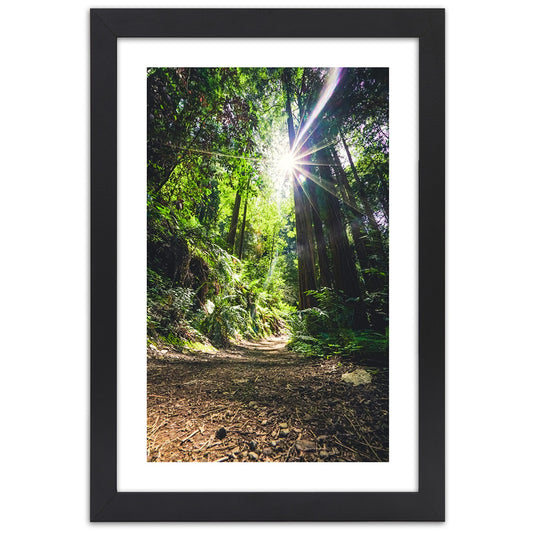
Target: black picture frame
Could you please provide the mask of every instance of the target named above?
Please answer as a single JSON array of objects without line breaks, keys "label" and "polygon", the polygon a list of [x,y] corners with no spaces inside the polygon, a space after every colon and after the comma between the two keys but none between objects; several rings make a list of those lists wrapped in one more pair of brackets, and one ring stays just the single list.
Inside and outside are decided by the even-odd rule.
[{"label": "black picture frame", "polygon": [[[444,415],[444,112],[444,9],[93,9],[90,14],[91,30],[91,415],[90,520],[96,522],[141,521],[443,521],[445,508]],[[129,492],[117,492],[117,96],[117,39],[134,37],[281,37],[418,38],[419,42],[419,369],[419,414],[419,490],[415,492]]]}]

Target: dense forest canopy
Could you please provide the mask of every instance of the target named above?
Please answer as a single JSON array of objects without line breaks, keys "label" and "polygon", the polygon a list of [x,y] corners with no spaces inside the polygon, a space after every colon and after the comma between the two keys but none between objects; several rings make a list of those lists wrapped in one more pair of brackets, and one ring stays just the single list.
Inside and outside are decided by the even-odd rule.
[{"label": "dense forest canopy", "polygon": [[147,73],[148,107],[147,209],[148,249],[148,341],[170,344],[174,347],[223,346],[242,336],[265,336],[290,330],[292,349],[312,355],[352,355],[361,351],[382,352],[387,350],[388,314],[388,158],[388,68],[331,69],[318,68],[150,68]]}]

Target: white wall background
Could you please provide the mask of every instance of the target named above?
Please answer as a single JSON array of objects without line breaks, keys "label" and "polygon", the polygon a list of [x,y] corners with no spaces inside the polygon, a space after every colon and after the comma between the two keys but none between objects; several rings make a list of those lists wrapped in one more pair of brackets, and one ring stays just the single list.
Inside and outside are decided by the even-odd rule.
[{"label": "white wall background", "polygon": [[[247,2],[243,0],[200,2],[86,2],[32,0],[3,6],[0,29],[1,49],[1,208],[2,254],[1,327],[2,361],[0,403],[2,410],[0,523],[6,531],[45,531],[79,533],[95,527],[102,531],[121,529],[203,531],[330,531],[354,529],[388,532],[396,528],[428,531],[441,527],[452,533],[477,531],[531,531],[530,515],[532,464],[530,380],[533,369],[531,339],[532,262],[530,209],[533,190],[530,156],[532,140],[531,20],[527,1],[389,1],[381,5],[354,1]],[[88,521],[88,411],[89,385],[88,341],[89,41],[89,7],[447,7],[447,524],[266,524],[184,525],[166,524],[90,525]]]}]

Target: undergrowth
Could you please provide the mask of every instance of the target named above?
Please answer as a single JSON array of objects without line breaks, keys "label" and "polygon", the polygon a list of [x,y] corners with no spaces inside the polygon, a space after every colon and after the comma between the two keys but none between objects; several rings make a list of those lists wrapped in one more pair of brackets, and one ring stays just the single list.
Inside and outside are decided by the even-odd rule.
[{"label": "undergrowth", "polygon": [[291,331],[291,336],[288,347],[293,350],[311,356],[327,357],[336,356],[351,356],[359,352],[372,353],[385,353],[388,349],[388,331],[384,334],[365,330],[359,331],[353,329],[354,315],[354,299],[346,297],[341,291],[337,292],[329,288],[323,288],[317,291],[308,291],[317,301],[316,307],[296,311],[291,314],[288,321]]},{"label": "undergrowth", "polygon": [[[218,347],[228,346],[231,341],[244,337],[262,337],[281,333],[285,327],[285,321],[291,308],[284,303],[281,292],[249,276],[241,261],[227,252],[200,228],[187,228],[187,233],[175,227],[174,232],[190,256],[190,264],[195,260],[206,265],[206,279],[195,288],[179,286],[171,280],[163,268],[153,269],[148,267],[147,284],[147,325],[148,341],[167,344],[178,350],[189,344],[209,342]],[[182,273],[178,278],[188,280]]]}]

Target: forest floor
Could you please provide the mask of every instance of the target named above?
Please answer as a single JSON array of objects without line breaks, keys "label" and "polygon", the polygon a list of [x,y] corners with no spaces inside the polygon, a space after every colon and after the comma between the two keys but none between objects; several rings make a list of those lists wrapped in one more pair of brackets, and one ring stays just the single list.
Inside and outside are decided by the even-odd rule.
[{"label": "forest floor", "polygon": [[[147,460],[162,462],[262,461],[266,462],[319,461],[388,461],[388,371],[386,367],[367,366],[344,360],[311,358],[287,351],[285,337],[273,337],[254,341],[244,341],[216,353],[183,354],[153,350],[148,354]],[[363,368],[372,378],[372,382],[355,386],[342,380],[342,375]]]}]

